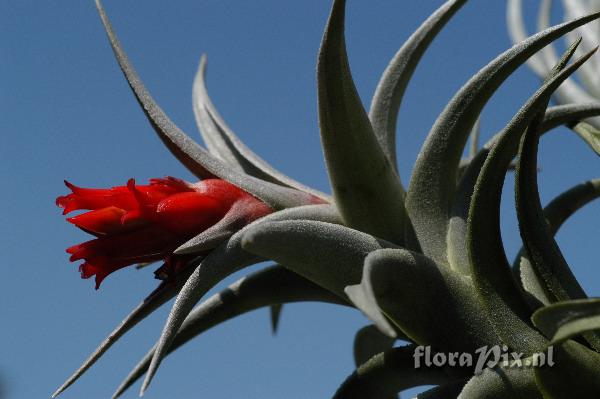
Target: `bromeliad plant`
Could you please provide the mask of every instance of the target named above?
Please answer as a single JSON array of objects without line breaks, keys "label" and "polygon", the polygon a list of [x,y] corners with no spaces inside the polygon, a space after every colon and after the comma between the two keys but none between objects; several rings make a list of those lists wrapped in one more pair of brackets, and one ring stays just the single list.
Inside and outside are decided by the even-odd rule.
[{"label": "bromeliad plant", "polygon": [[[202,181],[194,185],[171,178],[153,181],[147,186],[127,185],[106,190],[71,187],[73,193],[56,200],[67,212],[76,209],[91,210],[68,220],[98,238],[69,249],[73,260],[84,259],[83,278],[96,274],[97,282],[116,269],[139,262],[166,261],[156,275],[164,280],[110,335],[54,395],[58,395],[82,375],[119,338],[171,297],[177,297],[159,340],[115,392],[116,398],[145,374],[143,394],[165,356],[213,326],[260,307],[271,307],[275,326],[282,304],[301,301],[318,301],[353,307],[363,312],[374,324],[357,331],[354,350],[357,368],[335,394],[334,398],[391,398],[404,389],[420,385],[437,385],[421,398],[563,398],[586,397],[600,393],[600,300],[587,297],[562,256],[552,235],[575,211],[600,195],[600,179],[579,184],[542,208],[537,189],[536,161],[539,136],[562,124],[573,126],[583,119],[600,115],[600,102],[547,107],[551,96],[595,51],[590,51],[568,64],[579,44],[578,39],[548,72],[542,85],[517,112],[509,123],[480,150],[473,146],[470,158],[461,161],[463,150],[485,104],[513,71],[557,38],[600,17],[600,12],[549,28],[516,44],[480,70],[458,91],[435,122],[419,154],[406,191],[401,183],[396,164],[396,119],[405,89],[427,46],[467,0],[449,0],[430,16],[398,51],[381,78],[368,113],[364,110],[353,83],[345,50],[344,27],[345,0],[334,0],[318,58],[318,93],[321,136],[333,193],[331,198],[282,175],[248,149],[226,125],[208,96],[204,81],[206,61],[203,57],[194,85],[194,109],[208,152],[179,130],[152,99],[125,55],[98,0],[97,6],[119,64],[153,128],[175,156]],[[522,354],[525,362],[553,347],[554,367],[516,368],[514,364],[498,364],[475,374],[473,367],[414,368],[415,347],[428,345],[436,353],[476,353],[479,348],[497,345]],[[523,248],[512,267],[506,257],[500,235],[500,199],[505,176],[517,154],[515,195]],[[235,271],[271,258],[276,264],[244,278],[193,308],[211,288]],[[406,341],[406,345],[393,347],[396,340]]]}]

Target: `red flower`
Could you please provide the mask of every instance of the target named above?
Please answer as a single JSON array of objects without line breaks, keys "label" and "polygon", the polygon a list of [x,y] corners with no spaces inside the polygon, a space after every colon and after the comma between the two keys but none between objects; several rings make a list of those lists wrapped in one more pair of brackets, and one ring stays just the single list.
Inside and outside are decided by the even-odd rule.
[{"label": "red flower", "polygon": [[71,254],[70,261],[85,260],[79,269],[83,279],[95,276],[96,290],[104,278],[112,272],[129,265],[164,260],[166,264],[156,272],[157,278],[167,279],[189,260],[190,256],[174,255],[173,250],[226,217],[236,221],[240,227],[272,212],[271,207],[225,180],[211,179],[194,184],[170,177],[162,179],[151,179],[149,185],[136,185],[132,178],[126,185],[105,189],[91,189],[77,187],[65,181],[66,185],[73,193],[57,198],[56,204],[64,209],[63,214],[78,210],[90,210],[66,220],[97,238],[68,248],[67,252]]}]

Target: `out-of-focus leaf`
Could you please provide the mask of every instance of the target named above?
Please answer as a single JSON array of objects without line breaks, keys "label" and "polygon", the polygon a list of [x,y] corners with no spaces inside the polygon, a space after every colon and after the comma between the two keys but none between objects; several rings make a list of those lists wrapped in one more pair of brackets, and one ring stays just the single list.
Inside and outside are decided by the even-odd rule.
[{"label": "out-of-focus leaf", "polygon": [[345,47],[344,30],[345,0],[335,0],[322,42],[319,54],[317,73],[319,120],[323,149],[336,205],[346,225],[400,245],[405,244],[405,229],[411,232],[404,206],[404,191],[397,174],[379,144],[352,80]]},{"label": "out-of-focus leaf", "polygon": [[558,399],[583,398],[589,398],[596,397],[600,391],[600,354],[574,341],[569,340],[559,345],[551,346],[553,353],[553,366],[549,367],[537,367],[533,369],[535,374],[536,380],[539,387],[545,398]]},{"label": "out-of-focus leaf", "polygon": [[307,193],[294,189],[267,182],[245,174],[225,164],[205,150],[176,126],[156,103],[145,87],[121,46],[115,33],[101,4],[100,0],[96,0],[96,5],[117,60],[135,96],[152,126],[163,142],[179,161],[198,177],[205,178],[218,177],[228,181],[261,199],[275,209],[279,209],[314,203],[314,197]]},{"label": "out-of-focus leaf", "polygon": [[[84,362],[52,395],[53,398],[59,395],[75,382],[115,343],[126,333],[141,321],[152,313],[162,305],[174,297],[181,288],[193,268],[191,265],[187,271],[178,276],[178,280],[174,284],[171,282],[163,282],[118,325]],[[198,262],[191,262],[193,264]]]},{"label": "out-of-focus leaf", "polygon": [[361,284],[345,288],[346,292],[353,303],[370,318],[381,331],[388,334],[388,325],[381,322],[389,318],[413,341],[421,345],[429,345],[440,350],[464,352],[472,352],[490,342],[499,342],[478,301],[474,300],[476,294],[468,278],[435,263],[422,255],[402,249],[383,249],[372,253],[366,258]]},{"label": "out-of-focus leaf", "polygon": [[409,345],[402,347],[394,348],[376,355],[360,367],[351,375],[345,381],[334,395],[333,399],[385,399],[392,398],[402,390],[421,385],[435,385],[449,382],[453,379],[441,368],[415,367],[413,355],[416,345]]},{"label": "out-of-focus leaf", "polygon": [[534,323],[551,341],[551,345],[556,345],[574,336],[596,330],[600,330],[600,299],[596,298],[587,298],[558,302],[539,309],[533,314],[532,319]]},{"label": "out-of-focus leaf", "polygon": [[395,339],[381,333],[377,327],[373,325],[370,325],[360,328],[355,335],[353,349],[355,365],[358,367],[367,362],[371,358],[377,354],[392,348],[396,340]]},{"label": "out-of-focus leaf", "polygon": [[550,28],[531,37],[502,54],[482,69],[467,82],[448,104],[432,128],[417,159],[411,178],[406,200],[406,207],[424,254],[441,264],[447,264],[446,245],[446,237],[456,185],[459,162],[469,134],[482,109],[496,90],[513,71],[544,46],[573,29],[597,18],[600,14],[595,14],[590,16]]},{"label": "out-of-focus leaf", "polygon": [[397,170],[396,147],[396,137],[397,117],[405,90],[420,60],[432,41],[451,18],[467,0],[449,0],[434,12],[409,38],[395,55],[384,72],[379,82],[372,100],[369,115],[376,136],[383,151],[389,159],[392,166]]},{"label": "out-of-focus leaf", "polygon": [[[224,322],[243,314],[263,307],[295,302],[316,301],[349,306],[350,304],[337,296],[294,273],[280,266],[271,266],[254,273],[237,281],[224,290],[214,295],[195,308],[188,316],[179,330],[167,355],[173,352],[192,339],[197,337],[206,331]],[[114,394],[113,398],[119,397],[146,372],[150,364],[155,348],[154,346],[129,374]]]},{"label": "out-of-focus leaf", "polygon": [[159,367],[160,362],[170,346],[178,330],[193,307],[212,287],[231,274],[243,268],[263,260],[259,257],[246,251],[242,247],[242,238],[247,231],[260,224],[272,221],[303,219],[320,220],[331,223],[339,223],[339,216],[331,205],[311,205],[288,209],[271,214],[256,221],[245,227],[232,236],[229,240],[211,251],[190,276],[181,290],[172,308],[159,340],[150,368],[141,390],[142,395]]},{"label": "out-of-focus leaf", "polygon": [[[523,106],[504,129],[487,157],[478,179],[471,201],[468,222],[468,247],[471,264],[471,275],[480,298],[485,306],[496,331],[507,345],[519,352],[530,353],[542,347],[544,343],[543,337],[529,325],[529,307],[514,279],[504,251],[500,230],[500,201],[504,179],[507,169],[518,150],[519,142],[525,129],[545,107],[552,92],[592,54],[588,53],[552,76],[542,86]],[[575,48],[571,47],[563,58],[559,67],[566,63]]]},{"label": "out-of-focus leaf", "polygon": [[204,54],[200,60],[200,64],[193,85],[193,108],[199,129],[210,152],[220,158],[230,166],[245,173],[266,181],[298,189],[326,199],[327,196],[292,179],[275,169],[246,146],[225,122],[211,100],[206,87],[205,79],[207,67],[207,58]]},{"label": "out-of-focus leaf", "polygon": [[465,386],[457,399],[542,399],[542,396],[537,387],[533,370],[530,368],[523,368],[497,367],[492,369],[487,368],[479,375],[473,376]]},{"label": "out-of-focus leaf", "polygon": [[[514,43],[520,42],[526,39],[527,34],[522,14],[522,0],[508,0],[507,9],[508,29]],[[567,79],[557,90],[555,96],[561,104],[577,103],[584,103],[597,102],[597,99],[592,96],[579,86],[576,81],[572,79]],[[549,46],[534,55],[527,61],[529,65],[540,78],[545,79],[547,75],[550,71],[557,57],[555,51]],[[600,128],[600,118],[592,118],[587,121],[593,123],[595,127]],[[594,38],[591,43],[598,42]],[[542,7],[547,7],[543,3]]]}]

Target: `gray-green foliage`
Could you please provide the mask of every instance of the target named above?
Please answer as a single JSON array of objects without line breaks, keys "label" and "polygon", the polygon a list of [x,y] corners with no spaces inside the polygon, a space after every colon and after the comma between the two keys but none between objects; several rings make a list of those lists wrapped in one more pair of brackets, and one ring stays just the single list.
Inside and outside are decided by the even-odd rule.
[{"label": "gray-green foliage", "polygon": [[[589,397],[600,392],[600,342],[595,331],[600,330],[600,305],[597,299],[587,298],[552,238],[562,223],[578,209],[600,195],[600,184],[596,179],[573,188],[542,209],[537,190],[536,163],[539,136],[563,123],[571,127],[598,152],[598,132],[594,124],[580,121],[600,115],[598,102],[547,107],[552,94],[594,53],[587,51],[569,64],[580,42],[576,41],[562,57],[553,57],[551,67],[538,61],[545,46],[600,17],[597,13],[548,28],[527,39],[515,24],[520,41],[481,69],[456,93],[435,122],[419,154],[406,191],[399,179],[395,153],[397,116],[407,84],[427,47],[466,0],[448,0],[400,48],[383,75],[367,113],[357,94],[346,53],[344,32],[345,0],[334,0],[318,57],[318,103],[321,136],[333,193],[331,198],[280,173],[245,146],[225,122],[210,99],[205,84],[206,60],[203,56],[194,85],[194,111],[208,149],[203,149],[172,123],[148,93],[123,51],[98,0],[97,5],[120,67],[155,131],[179,160],[199,178],[216,177],[230,181],[271,205],[278,211],[239,230],[227,219],[179,247],[176,253],[202,253],[176,285],[161,286],[122,323],[58,391],[56,396],[74,382],[120,337],[169,298],[177,297],[159,340],[118,388],[116,398],[145,374],[142,392],[147,389],[164,357],[212,327],[260,307],[273,308],[273,326],[277,323],[283,303],[315,301],[344,305],[363,312],[374,324],[357,332],[354,349],[357,369],[336,391],[334,398],[393,398],[403,389],[425,384],[437,386],[419,396],[425,398],[556,398]],[[413,354],[418,345],[431,345],[434,351],[474,353],[483,346],[503,345],[530,358],[552,346],[556,353],[556,367],[524,370],[494,365],[473,376],[473,368],[414,368]],[[480,112],[494,93],[516,69],[529,60],[544,73],[545,81],[498,134],[478,149]],[[500,200],[505,174],[516,167],[516,205],[524,248],[511,268],[500,235]],[[269,259],[279,263],[240,280],[221,293],[202,301],[205,294],[225,277],[248,266]],[[460,161],[470,134],[473,138],[468,157]],[[408,341],[408,345],[392,348],[397,339]],[[317,197],[328,204],[307,206]]]}]

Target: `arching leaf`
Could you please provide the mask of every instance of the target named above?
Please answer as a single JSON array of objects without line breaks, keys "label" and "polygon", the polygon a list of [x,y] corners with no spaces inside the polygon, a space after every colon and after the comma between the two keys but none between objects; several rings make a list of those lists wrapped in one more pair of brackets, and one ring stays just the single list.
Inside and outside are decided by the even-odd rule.
[{"label": "arching leaf", "polygon": [[408,221],[404,207],[404,192],[398,176],[379,144],[352,80],[346,52],[344,34],[345,0],[335,0],[322,42],[319,54],[317,73],[319,120],[323,149],[336,205],[346,225],[400,245],[405,244],[405,230],[408,226]]}]

